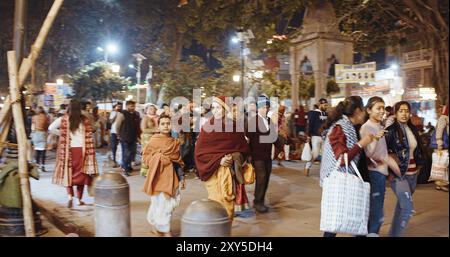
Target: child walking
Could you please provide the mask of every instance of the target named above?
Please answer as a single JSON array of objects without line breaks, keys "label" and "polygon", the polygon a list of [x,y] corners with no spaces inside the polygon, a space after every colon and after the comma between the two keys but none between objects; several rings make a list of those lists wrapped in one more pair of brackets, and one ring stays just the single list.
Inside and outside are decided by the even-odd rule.
[{"label": "child walking", "polygon": [[179,185],[180,179],[183,175],[176,172],[180,170],[178,167],[185,167],[180,155],[180,145],[179,140],[171,137],[171,117],[163,114],[158,121],[159,134],[153,135],[145,147],[142,154],[142,160],[148,167],[148,171],[144,186],[144,192],[151,196],[151,201],[147,215],[147,220],[153,227],[152,232],[160,236],[171,237],[171,219],[174,209],[179,205],[180,199],[180,190]]}]

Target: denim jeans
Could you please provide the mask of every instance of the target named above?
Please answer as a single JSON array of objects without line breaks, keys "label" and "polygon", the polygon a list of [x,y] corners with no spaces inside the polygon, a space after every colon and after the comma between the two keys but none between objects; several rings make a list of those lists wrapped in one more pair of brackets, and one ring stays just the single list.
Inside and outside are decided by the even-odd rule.
[{"label": "denim jeans", "polygon": [[128,142],[121,140],[122,154],[122,168],[126,170],[127,171],[132,171],[132,166],[131,164],[133,160],[133,158],[136,154],[137,146],[136,142]]},{"label": "denim jeans", "polygon": [[370,182],[371,190],[370,188],[371,193],[370,198],[370,209],[368,229],[368,233],[374,233],[379,234],[380,229],[384,221],[384,203],[386,187],[386,176],[381,173],[377,171],[369,171]]},{"label": "denim jeans", "polygon": [[391,183],[391,187],[398,199],[392,223],[390,230],[389,235],[393,237],[400,237],[403,231],[406,227],[411,217],[413,216],[414,210],[412,195],[416,189],[417,181],[417,174],[413,175],[407,175],[402,178],[395,178]]},{"label": "denim jeans", "polygon": [[118,145],[119,141],[118,143],[118,138],[116,133],[111,133],[110,138],[110,142],[112,154],[112,157],[115,164],[116,162],[116,154]]}]

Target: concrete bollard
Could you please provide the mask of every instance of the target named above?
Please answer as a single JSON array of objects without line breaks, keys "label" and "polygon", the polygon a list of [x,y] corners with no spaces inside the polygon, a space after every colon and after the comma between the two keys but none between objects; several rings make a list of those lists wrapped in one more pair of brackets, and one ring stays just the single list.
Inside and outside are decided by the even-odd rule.
[{"label": "concrete bollard", "polygon": [[182,217],[181,230],[181,237],[227,237],[231,236],[231,221],[228,217],[225,208],[218,202],[207,199],[195,201],[194,200],[186,210]]},{"label": "concrete bollard", "polygon": [[95,219],[96,237],[127,237],[131,236],[130,225],[129,189],[129,186],[126,179],[119,173],[110,172],[106,172],[95,179],[94,184],[95,210]]}]

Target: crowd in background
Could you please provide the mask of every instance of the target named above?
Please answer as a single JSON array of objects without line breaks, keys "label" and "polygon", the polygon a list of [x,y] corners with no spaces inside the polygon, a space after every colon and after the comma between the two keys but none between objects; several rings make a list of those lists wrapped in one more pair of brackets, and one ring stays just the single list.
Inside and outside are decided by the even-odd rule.
[{"label": "crowd in background", "polygon": [[[373,96],[364,107],[362,97],[350,96],[332,108],[326,99],[320,99],[313,109],[309,110],[302,106],[289,113],[283,105],[270,112],[271,101],[265,96],[245,107],[243,119],[246,126],[252,120],[265,125],[253,132],[248,131],[227,133],[201,131],[194,132],[194,124],[199,122],[201,127],[211,125],[220,120],[231,119],[235,124],[239,116],[236,105],[228,106],[223,97],[215,97],[210,109],[196,109],[192,103],[171,108],[166,103],[159,107],[153,104],[146,104],[142,110],[138,110],[135,101],[115,102],[112,111],[101,111],[91,103],[72,100],[70,105],[61,105],[58,110],[51,108],[46,112],[42,106],[28,111],[26,117],[26,127],[35,151],[35,161],[45,173],[46,152],[58,149],[57,160],[53,182],[67,187],[70,208],[74,194],[72,186],[76,186],[79,205],[85,204],[81,201],[83,186],[90,185],[93,175],[99,174],[94,149],[108,147],[114,167],[120,167],[124,175],[131,176],[138,163],[138,159],[142,159],[139,174],[146,177],[146,192],[165,209],[165,214],[155,214],[155,205],[149,209],[148,220],[154,225],[157,233],[167,234],[171,231],[167,224],[167,219],[179,201],[178,182],[180,190],[185,188],[185,172],[191,172],[205,183],[209,198],[222,203],[231,219],[236,215],[234,211],[241,211],[250,208],[241,174],[249,162],[254,166],[256,179],[254,207],[257,212],[264,213],[269,210],[264,201],[272,167],[272,160],[285,161],[302,160],[306,161],[304,172],[308,177],[313,163],[320,163],[320,186],[335,165],[338,170],[356,174],[354,170],[359,170],[363,179],[371,184],[370,217],[368,223],[368,233],[377,235],[384,219],[383,207],[386,181],[390,181],[391,186],[398,199],[390,232],[390,236],[400,236],[414,212],[412,198],[417,183],[427,183],[431,167],[433,149],[448,149],[448,110],[448,105],[444,106],[436,126],[429,123],[425,126],[422,119],[411,108],[410,103],[402,101],[392,106],[385,106],[383,98]],[[181,131],[166,121],[180,113],[189,117],[190,131]],[[278,132],[277,141],[263,144],[258,138],[276,127]],[[175,173],[169,179],[156,176],[155,169],[173,169]],[[436,189],[448,192],[448,181],[436,181]],[[158,183],[171,184],[170,189],[157,187]],[[345,166],[344,155],[347,161],[354,162],[355,166]],[[160,198],[160,192],[166,192],[171,198]],[[196,120],[195,110],[201,112],[200,121]],[[337,235],[326,231],[324,237]],[[154,162],[166,163],[155,168]],[[168,144],[172,147],[170,152],[165,152]],[[306,150],[310,151],[307,158],[303,157]],[[163,221],[159,220],[158,215],[163,216]],[[82,158],[90,158],[88,163]],[[178,139],[171,142],[168,138]]]}]

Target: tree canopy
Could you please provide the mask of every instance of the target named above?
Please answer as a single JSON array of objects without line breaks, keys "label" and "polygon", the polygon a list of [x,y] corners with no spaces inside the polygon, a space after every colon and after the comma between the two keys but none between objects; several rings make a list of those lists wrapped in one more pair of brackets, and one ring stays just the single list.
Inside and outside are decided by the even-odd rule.
[{"label": "tree canopy", "polygon": [[89,65],[87,65],[78,70],[72,78],[72,86],[75,93],[75,97],[96,100],[104,100],[108,99],[112,100],[113,94],[115,95],[121,91],[125,90],[130,83],[130,81],[112,71],[112,67],[111,63],[100,62],[96,62]]},{"label": "tree canopy", "polygon": [[345,33],[353,37],[356,52],[371,53],[382,47],[393,46],[403,47],[408,46],[413,49],[428,48],[432,49],[433,69],[433,83],[441,103],[445,102],[448,96],[449,85],[448,60],[448,43],[449,1],[427,0],[337,0],[333,1],[340,24]]}]

